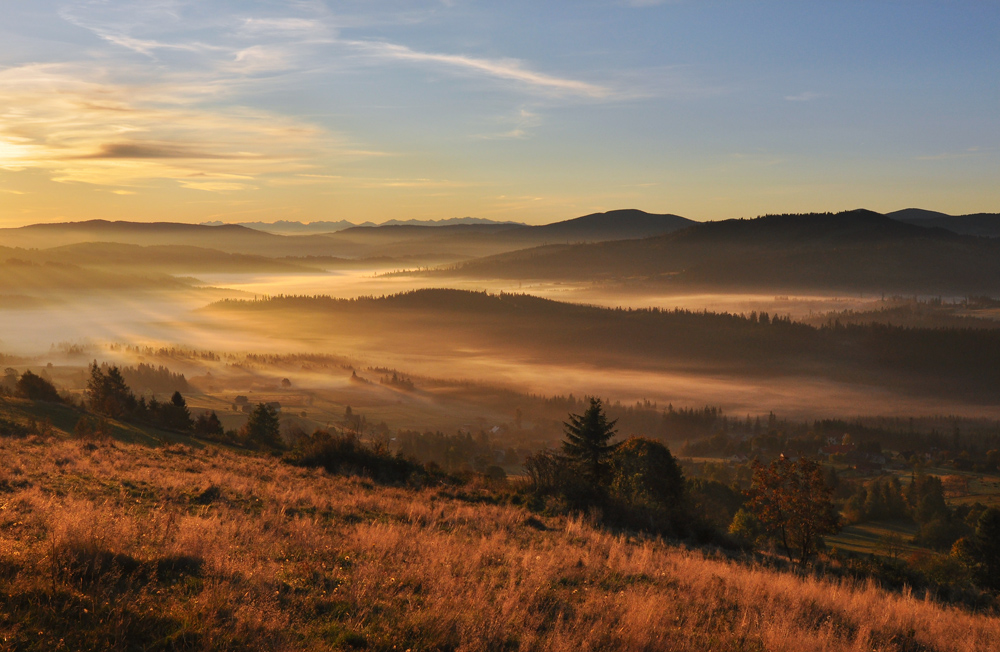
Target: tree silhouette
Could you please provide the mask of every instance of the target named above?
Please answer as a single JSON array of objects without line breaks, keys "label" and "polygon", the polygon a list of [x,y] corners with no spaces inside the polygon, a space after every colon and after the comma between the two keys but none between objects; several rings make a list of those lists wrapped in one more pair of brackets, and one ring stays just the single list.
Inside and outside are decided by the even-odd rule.
[{"label": "tree silhouette", "polygon": [[160,411],[164,412],[163,420],[167,426],[175,429],[187,431],[192,429],[194,425],[188,408],[185,400],[179,391],[175,391],[172,396],[169,404],[163,404]]},{"label": "tree silhouette", "polygon": [[956,542],[952,549],[952,555],[956,556],[968,565],[979,584],[989,589],[1000,590],[1000,508],[990,507],[983,512],[978,521],[976,529],[972,536],[963,538]]},{"label": "tree silhouette", "polygon": [[243,428],[243,435],[249,442],[274,448],[283,448],[284,444],[280,435],[280,423],[278,415],[275,409],[263,403],[258,403]]},{"label": "tree silhouette", "polygon": [[194,424],[194,429],[195,433],[201,436],[218,437],[224,435],[224,428],[215,411],[207,411],[197,417]]},{"label": "tree silhouette", "polygon": [[569,414],[569,422],[563,422],[565,438],[562,444],[563,453],[580,466],[584,474],[595,484],[603,484],[608,474],[609,461],[617,446],[608,442],[617,434],[614,426],[617,420],[609,422],[599,399],[591,397],[589,408],[581,415]]},{"label": "tree silhouette", "polygon": [[95,360],[91,366],[91,377],[87,382],[86,395],[89,407],[94,412],[117,419],[127,418],[135,412],[138,405],[136,398],[126,383],[120,371],[117,366],[110,366],[105,374]]}]

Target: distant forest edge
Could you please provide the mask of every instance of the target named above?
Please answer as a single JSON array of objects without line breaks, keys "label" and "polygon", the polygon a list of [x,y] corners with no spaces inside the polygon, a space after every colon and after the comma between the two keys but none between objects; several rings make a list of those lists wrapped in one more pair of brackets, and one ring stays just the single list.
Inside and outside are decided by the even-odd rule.
[{"label": "distant forest edge", "polygon": [[207,312],[267,314],[268,318],[251,320],[268,328],[295,329],[304,334],[322,332],[377,338],[388,346],[427,346],[474,346],[519,353],[554,362],[603,364],[611,368],[695,368],[737,373],[823,376],[848,382],[883,384],[887,382],[993,403],[1000,400],[1000,330],[961,328],[915,328],[875,323],[831,323],[815,326],[767,313],[738,314],[651,309],[612,309],[558,302],[527,295],[430,288],[378,298],[336,299],[326,296],[278,296],[255,300],[224,300],[207,306]]},{"label": "distant forest edge", "polygon": [[779,290],[823,289],[849,291],[984,294],[1000,292],[1000,239],[960,234],[941,228],[902,222],[871,211],[858,210],[839,213],[770,215],[752,219],[739,219],[701,223],[668,234],[638,239],[564,245],[550,245],[500,254],[454,265],[436,273],[484,278],[642,281],[686,288],[767,288]]}]

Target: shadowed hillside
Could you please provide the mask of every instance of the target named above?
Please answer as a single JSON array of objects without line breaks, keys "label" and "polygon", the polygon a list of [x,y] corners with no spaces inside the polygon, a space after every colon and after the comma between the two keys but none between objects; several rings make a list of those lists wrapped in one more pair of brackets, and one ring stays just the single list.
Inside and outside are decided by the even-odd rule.
[{"label": "shadowed hillside", "polygon": [[918,329],[876,324],[827,325],[819,328],[764,314],[747,316],[679,310],[621,310],[562,303],[525,295],[491,294],[451,290],[424,290],[387,297],[340,300],[327,297],[278,297],[257,301],[221,301],[209,307],[206,312],[237,318],[234,324],[245,323],[270,331],[308,337],[323,333],[362,338],[387,351],[433,350],[443,356],[468,348],[563,363],[585,363],[613,368],[698,368],[752,375],[797,374],[821,376],[853,382],[907,386],[957,396],[974,396],[992,404],[1000,400],[995,388],[1000,381],[1000,330]]},{"label": "shadowed hillside", "polygon": [[87,242],[53,247],[46,249],[18,249],[0,246],[0,260],[15,259],[43,265],[48,263],[69,264],[102,269],[131,269],[169,273],[216,272],[255,272],[309,272],[317,269],[286,260],[276,260],[265,256],[227,253],[217,250],[185,245],[154,245],[144,246],[111,242]]},{"label": "shadowed hillside", "polygon": [[102,292],[111,292],[125,290],[182,290],[191,288],[190,281],[159,273],[154,269],[146,269],[142,274],[128,273],[120,271],[85,268],[74,264],[49,260],[37,263],[17,258],[10,258],[5,260],[0,259],[0,277],[5,288],[20,292],[39,292],[57,295],[87,290]]},{"label": "shadowed hillside", "polygon": [[906,224],[869,211],[859,210],[836,214],[772,215],[749,220],[731,220],[698,224],[672,234],[638,240],[536,248],[465,263],[442,273],[488,278],[592,280],[624,279],[663,283],[679,290],[694,288],[735,289],[868,291],[973,294],[1000,291],[1000,241],[958,235],[946,230]]},{"label": "shadowed hillside", "polygon": [[207,248],[227,253],[251,254],[271,257],[290,256],[332,256],[348,258],[427,256],[437,257],[446,256],[474,257],[556,242],[590,242],[644,237],[667,233],[691,224],[690,220],[672,215],[656,215],[634,210],[623,210],[596,214],[543,226],[530,226],[506,223],[445,223],[434,225],[393,224],[381,226],[352,227],[335,233],[292,235],[280,235],[238,225],[198,225],[171,223],[108,222],[104,220],[70,223],[32,225],[15,229],[0,229],[0,246],[31,248],[48,248],[83,243],[113,243],[137,245],[168,245]]},{"label": "shadowed hillside", "polygon": [[886,214],[887,216],[900,221],[921,226],[943,228],[961,234],[990,237],[1000,237],[1000,214],[994,213],[984,213],[961,215],[954,216],[932,211],[910,208]]}]

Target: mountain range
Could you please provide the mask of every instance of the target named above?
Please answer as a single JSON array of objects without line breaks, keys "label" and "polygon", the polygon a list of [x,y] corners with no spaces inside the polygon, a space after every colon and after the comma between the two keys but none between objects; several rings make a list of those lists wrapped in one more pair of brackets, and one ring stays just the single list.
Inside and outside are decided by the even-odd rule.
[{"label": "mountain range", "polygon": [[[281,220],[273,222],[240,222],[235,224],[241,226],[279,235],[294,235],[332,233],[356,227],[369,227],[407,225],[414,226],[441,226],[459,224],[489,224],[524,225],[520,223],[511,221],[497,221],[484,218],[464,217],[460,218],[448,218],[436,220],[390,220],[380,223],[369,222],[355,223],[346,220],[330,221],[318,221],[305,223],[298,221]],[[228,223],[217,221],[209,221],[200,223],[205,226],[221,226]]]},{"label": "mountain range", "polygon": [[395,224],[372,226],[353,226],[335,233],[292,235],[280,235],[236,224],[202,225],[163,222],[151,223],[94,220],[83,222],[40,224],[10,229],[0,229],[0,245],[25,248],[47,248],[87,242],[109,242],[138,245],[179,245],[213,249],[228,253],[260,255],[274,257],[330,256],[359,259],[378,256],[401,257],[476,257],[558,242],[590,242],[615,239],[644,237],[668,233],[696,223],[676,215],[655,215],[636,210],[620,210],[539,226],[484,221],[475,223]]},{"label": "mountain range", "polygon": [[[884,215],[860,209],[838,213],[767,215],[760,218],[697,222],[673,214],[652,214],[637,210],[610,211],[539,226],[487,221],[441,221],[432,226],[408,223],[350,227],[334,233],[282,235],[234,224],[211,225],[94,221],[35,225],[0,231],[0,260],[19,260],[42,264],[66,262],[96,268],[145,267],[161,273],[216,271],[297,271],[346,268],[352,265],[405,268],[450,265],[428,273],[486,279],[623,282],[663,286],[674,290],[717,289],[784,291],[818,290],[963,295],[1000,293],[1000,238],[983,237],[1000,216],[987,214],[951,216],[912,208]],[[960,233],[963,224],[977,234]]]}]

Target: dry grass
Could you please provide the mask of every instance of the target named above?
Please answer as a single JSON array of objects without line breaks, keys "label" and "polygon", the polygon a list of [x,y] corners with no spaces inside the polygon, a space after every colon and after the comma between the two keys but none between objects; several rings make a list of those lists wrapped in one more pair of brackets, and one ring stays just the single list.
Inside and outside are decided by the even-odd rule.
[{"label": "dry grass", "polygon": [[658,541],[614,536],[589,526],[585,519],[539,519],[517,506],[495,504],[474,488],[417,490],[379,487],[364,480],[287,466],[274,458],[243,456],[226,451],[83,444],[64,439],[0,440],[0,649],[25,650],[371,649],[376,650],[950,650],[1000,650],[1000,620],[866,585],[798,576],[713,558]]}]

